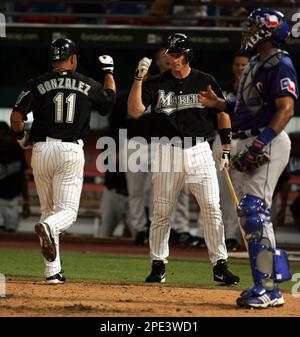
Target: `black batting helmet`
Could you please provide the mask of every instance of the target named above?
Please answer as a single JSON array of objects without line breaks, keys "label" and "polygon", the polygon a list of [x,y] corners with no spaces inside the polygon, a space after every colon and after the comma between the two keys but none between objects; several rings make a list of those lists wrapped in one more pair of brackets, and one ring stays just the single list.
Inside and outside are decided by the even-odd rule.
[{"label": "black batting helmet", "polygon": [[74,54],[77,54],[77,49],[75,44],[72,40],[64,38],[60,38],[53,41],[50,46],[50,58],[52,62],[65,60]]},{"label": "black batting helmet", "polygon": [[176,33],[171,35],[168,37],[168,45],[166,51],[166,53],[185,53],[187,56],[188,62],[190,62],[193,56],[192,45],[191,39],[187,35],[180,33]]}]

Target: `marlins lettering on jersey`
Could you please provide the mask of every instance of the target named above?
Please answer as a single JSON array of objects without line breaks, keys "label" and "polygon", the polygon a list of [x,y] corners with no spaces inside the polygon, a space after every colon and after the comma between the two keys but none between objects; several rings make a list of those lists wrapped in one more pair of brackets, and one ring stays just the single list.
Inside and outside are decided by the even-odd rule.
[{"label": "marlins lettering on jersey", "polygon": [[58,78],[54,78],[46,81],[37,85],[37,88],[40,94],[43,95],[48,92],[52,90],[59,89],[69,89],[81,92],[82,93],[87,96],[91,87],[90,85],[86,83],[76,79],[67,77],[60,77]]},{"label": "marlins lettering on jersey", "polygon": [[176,111],[181,110],[193,108],[204,108],[204,107],[198,100],[198,93],[189,94],[181,95],[177,95],[173,92],[171,91],[166,94],[164,90],[158,90],[158,94],[157,103],[155,109],[158,112],[162,112],[168,114],[168,115]]}]

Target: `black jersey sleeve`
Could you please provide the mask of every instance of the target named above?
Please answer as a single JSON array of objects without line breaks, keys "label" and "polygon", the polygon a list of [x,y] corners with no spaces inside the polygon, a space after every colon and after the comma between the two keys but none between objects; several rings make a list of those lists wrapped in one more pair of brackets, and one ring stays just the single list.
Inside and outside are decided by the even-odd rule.
[{"label": "black jersey sleeve", "polygon": [[104,89],[102,85],[102,84],[99,83],[93,80],[92,83],[92,89],[90,97],[92,102],[92,106],[98,111],[100,115],[104,116],[110,113],[115,103],[116,96],[114,91],[110,89]]},{"label": "black jersey sleeve", "polygon": [[23,112],[25,118],[27,114],[29,114],[33,109],[34,98],[33,87],[33,80],[29,80],[24,86],[23,89],[19,95],[15,104],[13,108],[13,111],[18,111]]},{"label": "black jersey sleeve", "polygon": [[213,76],[211,76],[211,82],[212,88],[216,94],[219,98],[225,99],[223,92],[220,86],[217,82]]},{"label": "black jersey sleeve", "polygon": [[[226,100],[224,95],[223,92],[223,91],[220,86],[217,82],[213,76],[210,76],[211,84],[213,90],[219,98]],[[212,109],[215,114],[220,113],[221,111],[217,109]]]}]

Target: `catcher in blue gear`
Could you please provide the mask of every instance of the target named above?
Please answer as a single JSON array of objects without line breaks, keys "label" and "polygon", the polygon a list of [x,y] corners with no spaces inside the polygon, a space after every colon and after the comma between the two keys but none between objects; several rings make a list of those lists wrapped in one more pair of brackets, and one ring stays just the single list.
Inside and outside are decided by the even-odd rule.
[{"label": "catcher in blue gear", "polygon": [[233,166],[241,172],[244,195],[239,204],[237,210],[246,234],[251,268],[254,284],[250,289],[243,291],[236,301],[239,307],[263,308],[280,306],[284,304],[284,298],[278,287],[278,283],[291,279],[287,255],[283,250],[277,248],[272,224],[270,218],[270,209],[275,186],[289,159],[291,144],[290,140],[284,129],[294,113],[294,107],[298,94],[297,75],[289,54],[281,48],[290,33],[290,28],[282,13],[271,9],[264,8],[255,10],[249,16],[243,32],[241,49],[255,54],[245,68],[240,82],[236,102],[226,102],[216,97],[210,89],[200,94],[198,99],[206,106],[214,107],[232,112],[232,127],[234,136],[239,139],[238,146],[238,155],[232,161]]}]

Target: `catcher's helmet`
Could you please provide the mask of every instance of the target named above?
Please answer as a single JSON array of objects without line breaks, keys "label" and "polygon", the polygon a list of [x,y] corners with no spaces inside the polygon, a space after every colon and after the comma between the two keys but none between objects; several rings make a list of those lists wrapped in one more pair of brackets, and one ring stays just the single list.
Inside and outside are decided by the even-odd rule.
[{"label": "catcher's helmet", "polygon": [[65,60],[74,54],[77,54],[77,51],[75,43],[72,40],[64,38],[60,38],[53,41],[50,46],[50,58],[52,62]]},{"label": "catcher's helmet", "polygon": [[275,45],[279,45],[280,43],[285,41],[288,37],[290,33],[290,27],[288,22],[284,21],[284,16],[281,12],[267,8],[260,8],[253,11],[249,16],[247,21],[244,26],[241,45],[241,50],[247,51],[252,51],[262,42],[267,40],[271,40]]},{"label": "catcher's helmet", "polygon": [[165,53],[186,53],[188,62],[190,62],[193,56],[192,45],[191,40],[187,35],[180,33],[175,33],[168,37],[168,45]]}]

